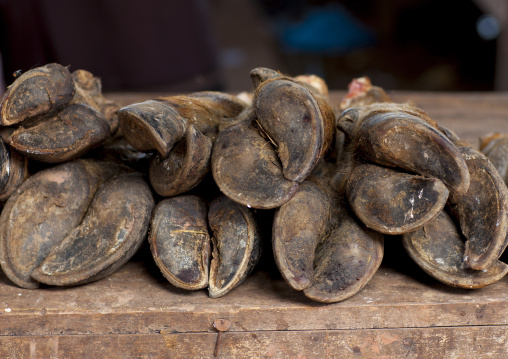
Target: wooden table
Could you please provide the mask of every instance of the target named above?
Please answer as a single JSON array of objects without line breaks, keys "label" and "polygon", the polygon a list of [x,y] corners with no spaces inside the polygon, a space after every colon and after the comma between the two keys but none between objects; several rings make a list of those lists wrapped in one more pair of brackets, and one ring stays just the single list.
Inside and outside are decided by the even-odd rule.
[{"label": "wooden table", "polygon": [[[171,286],[161,275],[145,247],[126,265],[114,274],[98,282],[72,288],[19,289],[4,276],[0,274],[0,358],[212,358],[218,333],[212,327],[213,319],[222,318],[232,321],[232,328],[221,336],[219,356],[225,358],[455,358],[508,358],[508,277],[484,288],[472,291],[449,288],[433,280],[416,267],[402,250],[399,237],[386,239],[386,255],[382,266],[365,288],[353,297],[342,302],[328,305],[313,302],[289,287],[276,271],[268,249],[264,254],[264,261],[244,283],[223,298],[209,299],[206,291],[187,292]],[[479,137],[494,131],[508,132],[508,93],[417,93],[402,92],[391,94],[395,101],[412,100],[443,126],[450,128],[473,145],[477,145]],[[153,98],[154,94],[110,94],[121,103],[127,104]],[[335,102],[344,93],[335,91],[332,96]]]}]

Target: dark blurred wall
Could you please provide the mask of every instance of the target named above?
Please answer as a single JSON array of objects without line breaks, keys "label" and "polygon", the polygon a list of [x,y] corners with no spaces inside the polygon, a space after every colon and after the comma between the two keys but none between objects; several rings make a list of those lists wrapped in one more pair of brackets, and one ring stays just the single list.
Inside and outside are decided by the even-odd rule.
[{"label": "dark blurred wall", "polygon": [[[479,0],[389,0],[256,0],[263,6],[266,16],[270,18],[279,41],[285,67],[292,73],[313,71],[324,77],[332,88],[344,88],[352,77],[367,75],[378,85],[394,89],[427,90],[493,90],[497,72],[503,64],[496,64],[496,53],[500,51],[499,33],[489,38],[483,37],[479,29],[479,22],[487,16],[494,22],[503,18],[502,14],[487,14],[478,6]],[[336,13],[335,22],[330,20],[330,12]],[[320,48],[311,46],[319,42],[323,44]]]},{"label": "dark blurred wall", "polygon": [[12,82],[12,73],[20,69],[24,71],[53,61],[70,66],[72,70],[83,68],[102,78],[104,90],[147,90],[154,91],[175,90],[188,91],[220,88],[221,82],[218,74],[217,49],[210,26],[210,15],[207,0],[142,0],[0,0],[0,51],[3,58],[4,76],[7,83]]},{"label": "dark blurred wall", "polygon": [[252,68],[260,66],[271,67],[291,75],[311,73],[323,76],[331,89],[344,89],[353,77],[368,75],[376,85],[392,89],[437,91],[490,90],[503,88],[496,85],[504,68],[504,87],[508,89],[508,34],[507,24],[500,21],[500,34],[487,39],[479,34],[479,22],[487,16],[498,19],[507,18],[477,6],[485,0],[187,0],[0,0],[0,46],[6,83],[12,82],[12,73],[54,61],[70,66],[72,70],[84,68],[101,77],[106,91],[178,91],[213,90],[242,91],[251,89],[249,73]]}]

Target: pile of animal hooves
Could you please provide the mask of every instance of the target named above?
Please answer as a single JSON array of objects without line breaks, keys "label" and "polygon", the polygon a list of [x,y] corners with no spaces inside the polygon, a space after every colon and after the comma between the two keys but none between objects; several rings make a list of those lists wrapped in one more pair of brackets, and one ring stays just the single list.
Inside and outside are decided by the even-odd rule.
[{"label": "pile of animal hooves", "polygon": [[508,191],[505,184],[508,162],[508,137],[498,135],[481,141],[481,152],[461,141],[451,130],[441,127],[423,111],[409,104],[393,103],[384,91],[365,78],[354,79],[341,103],[330,103],[326,83],[316,76],[290,77],[264,67],[251,70],[253,90],[236,96],[218,92],[201,92],[157,98],[121,108],[102,96],[100,80],[82,69],[71,73],[66,66],[50,64],[22,73],[7,90],[0,108],[2,126],[0,194],[3,205],[0,221],[0,258],[3,271],[16,284],[24,288],[38,288],[41,284],[63,286],[82,284],[103,278],[121,267],[147,239],[155,262],[169,282],[178,287],[191,290],[207,288],[210,297],[221,297],[243,282],[261,258],[263,230],[272,236],[263,242],[271,244],[276,265],[289,285],[313,300],[328,303],[344,300],[361,290],[375,274],[383,259],[384,241],[397,236],[412,259],[427,273],[447,285],[463,288],[479,288],[501,279],[508,271],[508,266],[499,260],[508,243]]}]

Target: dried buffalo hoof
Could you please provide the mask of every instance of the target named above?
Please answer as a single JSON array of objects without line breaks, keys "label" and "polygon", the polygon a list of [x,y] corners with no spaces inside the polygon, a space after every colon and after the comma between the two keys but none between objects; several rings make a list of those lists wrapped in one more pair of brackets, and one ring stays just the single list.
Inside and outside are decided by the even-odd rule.
[{"label": "dried buffalo hoof", "polygon": [[361,221],[368,227],[385,234],[401,234],[415,230],[436,217],[445,206],[449,191],[441,181],[435,178],[429,178],[410,174],[372,164],[364,163],[355,166],[348,179],[346,193],[350,206]]},{"label": "dried buffalo hoof", "polygon": [[[149,243],[155,262],[169,282],[177,287],[189,290],[194,290],[208,287],[210,297],[217,298],[226,294],[241,283],[253,269],[260,257],[261,245],[256,222],[249,209],[236,203],[224,196],[219,197],[212,201],[209,210],[203,200],[193,195],[185,195],[163,200],[156,206],[152,216]],[[209,236],[209,227],[213,236]]]},{"label": "dried buffalo hoof", "polygon": [[450,286],[470,289],[479,288],[490,284],[500,279],[508,273],[508,266],[500,261],[494,261],[491,266],[483,270],[475,270],[465,267],[463,261],[463,254],[465,250],[464,238],[459,231],[455,223],[452,219],[446,212],[442,211],[436,219],[416,231],[402,235],[404,247],[412,259],[427,273],[436,279]]},{"label": "dried buffalo hoof", "polygon": [[0,263],[8,278],[18,285],[25,288],[37,288],[40,284],[31,277],[32,272],[41,264],[51,251],[55,247],[63,241],[72,230],[80,224],[100,184],[115,174],[121,172],[122,167],[109,163],[96,163],[91,161],[77,160],[38,172],[24,181],[8,199],[0,217]]},{"label": "dried buffalo hoof", "polygon": [[26,157],[22,156],[16,151],[8,146],[4,141],[0,139],[0,164],[1,168],[0,175],[0,202],[5,201],[28,176]]},{"label": "dried buffalo hoof", "polygon": [[244,110],[236,119],[220,122],[220,131],[212,152],[212,174],[221,192],[233,200],[246,206],[262,209],[276,208],[287,202],[296,192],[299,182],[307,178],[318,162],[330,148],[334,135],[334,114],[324,95],[306,82],[301,82],[266,68],[257,68],[251,71],[251,76],[255,89],[255,93],[252,107]]},{"label": "dried buffalo hoof", "polygon": [[208,287],[211,245],[207,222],[207,206],[199,197],[189,195],[166,199],[158,203],[153,212],[149,237],[150,248],[155,261],[164,276],[169,282],[177,287],[190,290],[202,289]]},{"label": "dried buffalo hoof", "polygon": [[214,244],[210,268],[209,287],[209,297],[214,298],[221,297],[243,282],[259,260],[261,252],[261,243],[256,223],[249,209],[234,202],[224,196],[220,196],[211,203],[208,216],[209,224],[213,234],[212,240]]},{"label": "dried buffalo hoof", "polygon": [[209,138],[197,131],[193,125],[189,125],[185,137],[177,144],[173,147],[166,158],[159,155],[154,156],[150,163],[149,174],[150,182],[153,188],[158,194],[168,197],[184,193],[198,185],[209,171],[212,148],[212,144]]},{"label": "dried buffalo hoof", "polygon": [[470,183],[469,190],[463,194],[451,192],[448,203],[451,213],[459,220],[461,230],[467,240],[464,253],[464,263],[472,269],[481,270],[489,268],[501,255],[507,246],[508,218],[508,190],[498,172],[488,159],[481,153],[469,147],[458,147],[469,169],[470,177]]},{"label": "dried buffalo hoof", "polygon": [[281,164],[271,144],[260,135],[257,129],[247,122],[243,122],[229,127],[221,131],[218,136],[213,148],[211,161],[213,177],[222,193],[237,202],[249,207],[264,209],[276,208],[287,202],[297,191],[298,183],[287,179],[283,176]]},{"label": "dried buffalo hoof", "polygon": [[377,104],[361,108],[351,109],[344,112],[338,121],[338,126],[351,140],[352,151],[357,158],[374,162],[381,165],[400,168],[414,173],[437,178],[458,193],[465,193],[469,186],[469,174],[466,163],[455,145],[442,133],[437,129],[437,125],[422,112],[405,105],[389,104]]},{"label": "dried buffalo hoof", "polygon": [[9,144],[19,152],[29,157],[43,162],[58,163],[68,161],[78,157],[103,143],[109,135],[110,131],[109,125],[102,114],[88,106],[81,104],[71,104],[55,114],[32,126],[28,127],[20,127],[12,133],[8,140]]},{"label": "dried buffalo hoof", "polygon": [[303,290],[312,284],[314,269],[314,257],[317,245],[322,238],[328,225],[331,207],[331,199],[312,182],[305,181],[300,184],[299,189],[293,198],[279,208],[274,217],[272,241],[275,261],[280,272],[286,281],[296,290]]},{"label": "dried buffalo hoof", "polygon": [[275,78],[260,83],[256,89],[253,106],[257,117],[256,121],[260,128],[275,145],[282,165],[284,176],[289,180],[299,182],[304,180],[310,173],[318,161],[330,147],[334,134],[334,116],[332,110],[323,97],[310,87],[289,78]]},{"label": "dried buffalo hoof", "polygon": [[22,122],[54,111],[69,103],[73,98],[75,91],[75,87],[69,70],[65,67],[58,64],[52,63],[44,66],[35,68],[24,73],[15,80],[13,84],[9,86],[4,96],[0,109],[0,118],[2,126],[11,126]]},{"label": "dried buffalo hoof", "polygon": [[376,272],[381,263],[383,256],[383,235],[362,226],[352,217],[345,212],[341,217],[339,226],[333,230],[329,236],[318,246],[315,257],[315,266],[312,285],[303,290],[304,295],[317,302],[331,303],[341,301],[354,295],[364,287]]},{"label": "dried buffalo hoof", "polygon": [[156,150],[161,156],[166,157],[174,145],[184,137],[186,129],[186,120],[179,115],[175,110],[159,101],[151,100],[134,104],[121,108],[118,115],[120,126],[123,135],[128,142],[136,149],[140,151],[145,151]]},{"label": "dried buffalo hoof", "polygon": [[128,261],[139,248],[146,237],[154,201],[149,186],[142,178],[140,174],[132,173],[113,177],[100,186],[88,210],[86,215],[78,226],[72,230],[62,242],[54,247],[42,262],[31,274],[32,278],[42,283],[53,285],[64,286],[88,283],[105,277],[115,271]]}]

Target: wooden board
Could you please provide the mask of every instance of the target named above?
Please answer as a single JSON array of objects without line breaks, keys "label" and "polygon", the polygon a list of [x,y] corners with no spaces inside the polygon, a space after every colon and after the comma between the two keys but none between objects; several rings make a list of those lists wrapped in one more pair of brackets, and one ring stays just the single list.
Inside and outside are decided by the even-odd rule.
[{"label": "wooden board", "polygon": [[[479,327],[412,328],[403,331],[395,329],[367,330],[296,331],[228,332],[222,336],[218,358],[304,358],[308,359],[361,358],[391,359],[396,358],[506,358],[506,328],[496,326]],[[217,333],[179,333],[177,334],[143,335],[73,335],[0,338],[0,353],[3,358],[108,358],[213,358]]]},{"label": "wooden board", "polygon": [[[172,287],[162,276],[154,263],[146,246],[123,268],[101,281],[73,288],[47,288],[28,290],[16,287],[4,275],[0,274],[0,358],[212,358],[217,334],[212,326],[214,319],[223,318],[232,321],[232,328],[222,335],[219,351],[220,357],[229,358],[462,358],[508,358],[508,277],[487,287],[474,291],[450,288],[427,276],[404,254],[398,236],[386,240],[386,254],[383,264],[374,277],[361,292],[346,301],[327,305],[314,302],[289,287],[276,271],[268,247],[263,257],[263,262],[243,284],[224,297],[210,300],[205,290],[189,292]],[[508,93],[451,94],[392,93],[396,101],[412,100],[429,113],[432,118],[473,143],[479,137],[494,131],[508,132]],[[123,105],[152,98],[154,94],[114,95]],[[332,98],[339,99],[342,93],[334,91]]]}]

